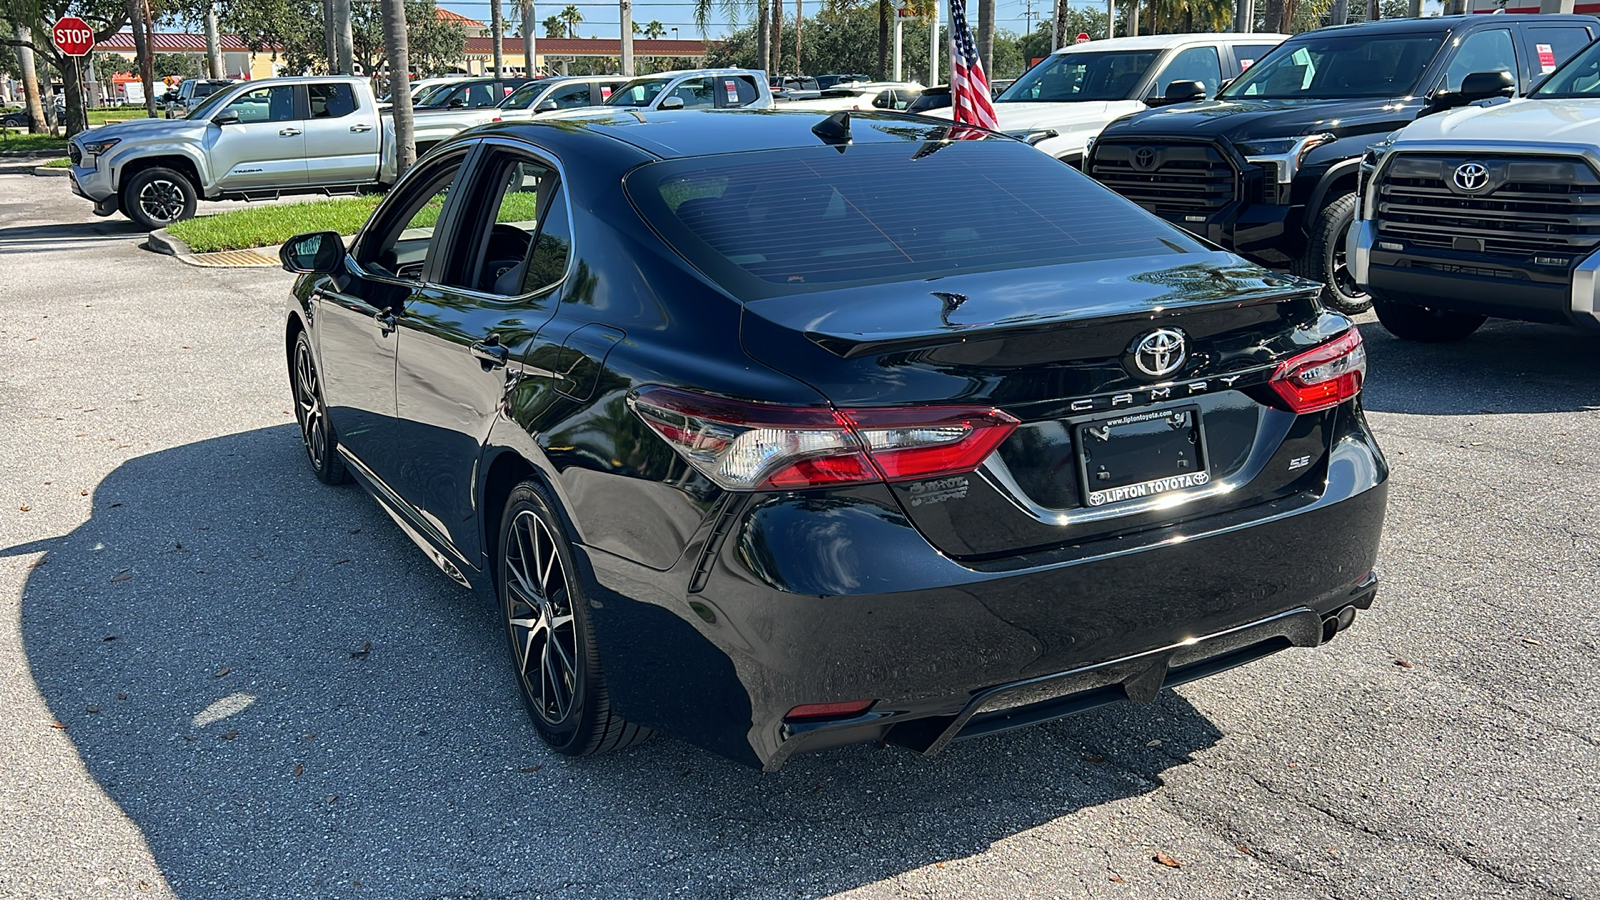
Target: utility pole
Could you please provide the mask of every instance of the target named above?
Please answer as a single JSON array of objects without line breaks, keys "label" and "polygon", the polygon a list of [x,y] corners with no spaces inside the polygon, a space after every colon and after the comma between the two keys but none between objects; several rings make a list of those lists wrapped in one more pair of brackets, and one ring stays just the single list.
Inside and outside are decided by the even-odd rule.
[{"label": "utility pole", "polygon": [[396,139],[397,161],[397,175],[402,175],[416,162],[413,110],[409,86],[409,54],[404,0],[382,0],[384,39],[390,76],[390,91]]},{"label": "utility pole", "polygon": [[[1254,5],[1254,0],[1237,0],[1236,7],[1236,19],[1234,32],[1247,34],[1253,32],[1255,10]],[[1375,3],[1379,0],[1371,0]]]},{"label": "utility pole", "polygon": [[620,67],[622,76],[631,77],[635,75],[632,16],[631,11],[631,0],[619,0],[620,30]]},{"label": "utility pole", "polygon": [[[1422,0],[1409,0],[1408,4],[1407,15],[1408,18],[1420,18],[1422,9]],[[1542,1],[1541,7],[1545,4]]]},{"label": "utility pole", "polygon": [[494,77],[499,78],[505,78],[503,51],[504,21],[502,13],[502,0],[490,0],[491,22],[492,50]]},{"label": "utility pole", "polygon": [[1032,33],[1032,24],[1034,13],[1034,0],[1024,0],[1024,22],[1025,26],[1023,34],[1025,36]]},{"label": "utility pole", "polygon": [[1107,38],[1115,37],[1115,22],[1116,10],[1115,6],[1116,0],[1107,0]]},{"label": "utility pole", "polygon": [[1130,0],[1130,12],[1128,23],[1127,36],[1134,37],[1139,35],[1139,19],[1140,13],[1139,4],[1139,0]]},{"label": "utility pole", "polygon": [[896,82],[902,81],[903,35],[903,18],[897,8],[895,15],[893,30],[893,59],[892,80]]},{"label": "utility pole", "polygon": [[218,79],[226,77],[224,62],[220,47],[220,43],[217,12],[214,3],[207,6],[204,18],[204,24],[208,63],[211,78]]}]

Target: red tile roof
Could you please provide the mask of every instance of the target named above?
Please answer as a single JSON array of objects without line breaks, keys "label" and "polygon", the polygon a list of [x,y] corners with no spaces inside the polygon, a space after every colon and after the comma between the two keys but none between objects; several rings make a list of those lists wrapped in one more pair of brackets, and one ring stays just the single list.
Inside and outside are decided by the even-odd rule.
[{"label": "red tile roof", "polygon": [[458,24],[465,28],[483,28],[487,27],[484,23],[442,8],[436,8],[438,20],[447,24]]},{"label": "red tile roof", "polygon": [[[205,35],[197,33],[153,32],[155,51],[159,53],[170,52],[206,52]],[[121,31],[96,44],[96,49],[131,52],[135,49],[132,31]],[[223,34],[218,37],[223,52],[245,52],[249,49],[237,35]]]},{"label": "red tile roof", "polygon": [[[535,52],[542,56],[614,57],[620,55],[620,40],[615,38],[550,38],[538,37]],[[649,40],[636,37],[633,42],[634,53],[639,56],[682,57],[702,56],[717,43],[700,40],[686,40],[665,39]],[[465,53],[472,55],[491,55],[493,51],[492,37],[468,37]],[[521,54],[522,38],[508,36],[503,39],[503,50],[507,53]]]}]

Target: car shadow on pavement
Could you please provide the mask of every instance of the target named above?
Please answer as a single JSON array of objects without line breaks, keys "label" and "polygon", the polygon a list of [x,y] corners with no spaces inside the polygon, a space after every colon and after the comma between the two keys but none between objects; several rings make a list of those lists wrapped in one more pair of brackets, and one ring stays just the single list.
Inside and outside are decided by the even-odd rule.
[{"label": "car shadow on pavement", "polygon": [[3,556],[42,554],[24,589],[23,638],[33,681],[100,786],[139,828],[179,896],[522,896],[578,890],[586,896],[767,896],[833,893],[970,853],[1077,810],[1154,790],[1166,771],[1222,736],[1208,720],[1172,691],[1151,706],[1118,705],[1057,723],[960,745],[933,759],[867,745],[794,758],[780,773],[763,775],[662,736],[630,751],[574,762],[541,746],[515,694],[494,609],[438,573],[363,492],[317,485],[306,469],[295,426],[285,424],[164,450],[127,461],[95,487],[92,518],[67,535],[0,551]]},{"label": "car shadow on pavement", "polygon": [[1571,327],[1493,320],[1462,342],[1434,344],[1398,340],[1373,320],[1360,325],[1369,356],[1369,371],[1363,391],[1364,405],[1370,411],[1432,415],[1462,415],[1553,412],[1600,408],[1600,379],[1595,378],[1600,352],[1600,333]]},{"label": "car shadow on pavement", "polygon": [[43,252],[71,250],[81,250],[86,239],[114,239],[119,241],[143,237],[149,232],[131,221],[118,217],[85,222],[67,224],[18,226],[0,229],[0,255],[19,253],[37,254]]}]

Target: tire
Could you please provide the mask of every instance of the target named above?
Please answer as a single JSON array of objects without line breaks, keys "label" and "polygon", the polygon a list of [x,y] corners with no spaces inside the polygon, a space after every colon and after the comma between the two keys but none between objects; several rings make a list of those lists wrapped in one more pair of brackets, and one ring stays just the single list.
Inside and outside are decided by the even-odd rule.
[{"label": "tire", "polygon": [[120,207],[126,216],[143,228],[154,230],[194,217],[197,206],[197,190],[185,175],[171,169],[157,166],[137,171],[124,183],[120,198]]},{"label": "tire", "polygon": [[330,485],[342,484],[348,480],[349,475],[338,449],[337,435],[327,415],[314,353],[307,333],[301,330],[296,339],[289,372],[297,422],[300,426],[303,444],[314,475],[320,482]]},{"label": "tire", "polygon": [[552,750],[570,756],[584,756],[631,746],[648,738],[653,731],[626,721],[612,713],[589,612],[563,526],[553,512],[554,502],[542,484],[527,480],[512,490],[500,522],[498,595],[518,690],[536,731]]},{"label": "tire", "polygon": [[1310,230],[1307,253],[1290,266],[1294,274],[1320,282],[1324,285],[1321,297],[1323,304],[1329,308],[1347,315],[1354,315],[1367,311],[1372,305],[1372,297],[1357,286],[1346,263],[1345,241],[1353,220],[1358,196],[1352,191],[1326,204],[1318,214]]},{"label": "tire", "polygon": [[1405,340],[1429,343],[1459,342],[1472,334],[1487,320],[1486,316],[1461,313],[1438,309],[1400,304],[1378,299],[1374,305],[1376,316],[1385,329],[1395,336]]}]

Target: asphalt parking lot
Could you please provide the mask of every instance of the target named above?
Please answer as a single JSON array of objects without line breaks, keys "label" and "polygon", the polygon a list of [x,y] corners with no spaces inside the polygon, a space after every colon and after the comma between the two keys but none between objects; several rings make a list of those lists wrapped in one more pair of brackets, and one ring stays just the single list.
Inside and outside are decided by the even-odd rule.
[{"label": "asphalt parking lot", "polygon": [[306,472],[284,378],[280,311],[290,276],[274,270],[196,270],[136,248],[142,236],[124,219],[95,219],[62,180],[0,175],[0,749],[0,897],[804,897],[1600,897],[1600,598],[1595,484],[1600,483],[1600,337],[1542,325],[1493,324],[1458,346],[1405,345],[1367,324],[1371,371],[1365,400],[1394,470],[1378,605],[1325,649],[1292,651],[1166,694],[1153,706],[1123,705],[1007,736],[961,744],[934,760],[865,746],[798,758],[767,776],[670,740],[576,763],[544,751],[517,700],[493,610],[442,576],[357,488],[322,488]]}]

